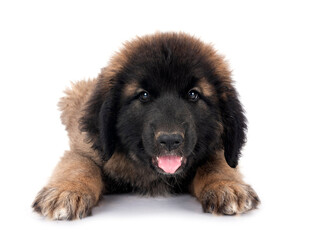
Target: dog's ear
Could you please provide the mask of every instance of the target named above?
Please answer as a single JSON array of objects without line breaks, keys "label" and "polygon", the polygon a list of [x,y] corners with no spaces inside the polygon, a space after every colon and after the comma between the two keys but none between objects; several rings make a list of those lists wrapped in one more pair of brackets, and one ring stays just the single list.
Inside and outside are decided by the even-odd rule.
[{"label": "dog's ear", "polygon": [[235,89],[231,86],[223,86],[219,88],[219,96],[220,107],[222,118],[223,127],[222,140],[224,148],[224,154],[227,162],[230,167],[234,168],[237,166],[240,153],[242,147],[245,142],[246,138],[246,128],[247,130],[246,120],[243,109],[239,100],[238,95]]},{"label": "dog's ear", "polygon": [[113,89],[103,89],[101,82],[99,81],[93,91],[90,98],[86,103],[83,116],[80,120],[80,130],[87,133],[87,139],[92,145],[93,149],[97,150],[101,155],[103,160],[106,161],[111,158],[114,152],[115,148],[116,133],[115,129],[116,117],[116,105],[115,103]]}]

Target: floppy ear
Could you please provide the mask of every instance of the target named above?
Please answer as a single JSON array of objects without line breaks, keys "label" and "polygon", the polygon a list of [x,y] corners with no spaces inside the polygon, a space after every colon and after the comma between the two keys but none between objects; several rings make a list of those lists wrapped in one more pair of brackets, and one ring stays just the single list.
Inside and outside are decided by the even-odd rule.
[{"label": "floppy ear", "polygon": [[245,142],[246,138],[246,134],[245,132],[247,128],[246,121],[244,114],[243,109],[239,100],[237,94],[236,90],[232,87],[222,87],[220,91],[220,106],[222,118],[223,125],[223,129],[222,140],[224,148],[224,154],[227,162],[230,167],[234,168],[237,166],[240,153],[242,147]]},{"label": "floppy ear", "polygon": [[115,135],[116,111],[115,112],[116,105],[114,99],[114,95],[112,89],[103,90],[101,86],[100,82],[98,82],[90,98],[86,104],[83,117],[80,120],[80,128],[82,132],[87,132],[87,140],[92,143],[92,147],[100,153],[104,161],[109,160],[113,154],[115,149],[115,143],[116,133]]}]

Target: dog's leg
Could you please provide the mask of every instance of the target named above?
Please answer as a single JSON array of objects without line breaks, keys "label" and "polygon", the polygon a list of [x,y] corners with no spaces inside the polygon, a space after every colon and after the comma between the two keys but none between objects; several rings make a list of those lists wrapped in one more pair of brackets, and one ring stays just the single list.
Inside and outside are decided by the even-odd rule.
[{"label": "dog's leg", "polygon": [[58,220],[71,220],[85,217],[91,214],[92,207],[96,205],[101,195],[104,186],[102,179],[100,168],[90,159],[74,152],[66,152],[54,171],[52,177],[48,183],[38,194],[33,204],[33,207],[35,211],[51,219]]},{"label": "dog's leg", "polygon": [[207,163],[198,169],[190,187],[191,193],[201,202],[204,212],[208,212],[216,214],[222,214],[231,215],[245,212],[256,208],[260,201],[254,190],[248,185],[244,183],[238,169],[234,169],[228,166],[225,160],[223,152],[219,152],[214,159],[212,159]]}]

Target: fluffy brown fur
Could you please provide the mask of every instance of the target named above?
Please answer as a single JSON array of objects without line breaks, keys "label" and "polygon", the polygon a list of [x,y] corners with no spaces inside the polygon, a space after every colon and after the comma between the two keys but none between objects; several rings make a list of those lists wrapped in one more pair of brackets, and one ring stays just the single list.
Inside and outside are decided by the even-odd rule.
[{"label": "fluffy brown fur", "polygon": [[[103,126],[98,121],[100,113],[118,83],[118,76],[129,67],[135,56],[142,54],[145,61],[149,61],[151,57],[146,49],[149,45],[157,47],[159,43],[175,41],[184,50],[178,51],[171,50],[181,62],[191,56],[186,56],[185,49],[192,48],[191,52],[196,50],[202,61],[210,62],[210,74],[219,80],[209,82],[201,70],[195,68],[194,73],[200,79],[193,88],[202,93],[204,98],[210,99],[213,105],[220,103],[222,108],[226,102],[236,98],[236,93],[231,83],[230,72],[224,60],[208,45],[204,44],[197,39],[185,34],[159,34],[148,36],[126,43],[124,48],[112,58],[108,66],[102,70],[98,78],[73,84],[71,88],[65,91],[66,96],[61,99],[59,106],[62,112],[61,119],[66,128],[70,141],[70,151],[66,153],[54,171],[49,182],[38,194],[33,204],[34,210],[50,219],[65,219],[70,220],[88,216],[103,194],[118,192],[135,192],[152,195],[164,195],[179,192],[190,192],[201,202],[204,211],[219,214],[233,214],[242,213],[257,207],[259,200],[253,189],[244,183],[238,169],[234,168],[238,159],[238,152],[234,160],[230,160],[229,149],[225,140],[221,144],[221,139],[225,137],[225,131],[230,128],[227,124],[231,119],[223,120],[223,109],[221,114],[217,110],[216,133],[216,146],[210,150],[204,160],[193,163],[189,170],[180,174],[174,189],[169,183],[173,183],[171,176],[161,174],[151,167],[143,167],[139,156],[134,152],[126,152],[117,147],[108,157],[108,151],[104,151],[100,142],[101,135],[100,131]],[[133,81],[120,85],[119,94],[121,101],[118,106],[141,90],[140,83],[133,79]],[[207,111],[209,106],[202,100],[198,105],[201,111]],[[138,102],[133,104],[134,109],[141,108],[142,103]],[[139,76],[144,74],[139,67],[135,72]],[[245,125],[240,126],[240,131],[244,131]],[[239,151],[243,141],[239,140]],[[103,117],[111,118],[110,114]],[[111,111],[112,116],[117,113]],[[240,108],[238,114],[242,114]],[[122,145],[119,141],[116,145]],[[162,130],[158,134],[163,134]]]}]

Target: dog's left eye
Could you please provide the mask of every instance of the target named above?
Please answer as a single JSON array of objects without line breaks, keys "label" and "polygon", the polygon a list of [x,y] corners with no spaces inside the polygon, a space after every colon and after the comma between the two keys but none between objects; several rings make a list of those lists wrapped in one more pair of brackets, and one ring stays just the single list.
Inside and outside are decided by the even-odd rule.
[{"label": "dog's left eye", "polygon": [[198,101],[199,97],[199,93],[195,90],[190,90],[188,93],[188,100],[194,102]]},{"label": "dog's left eye", "polygon": [[148,92],[146,91],[144,91],[140,93],[139,98],[141,102],[146,102],[150,100],[150,96]]}]

